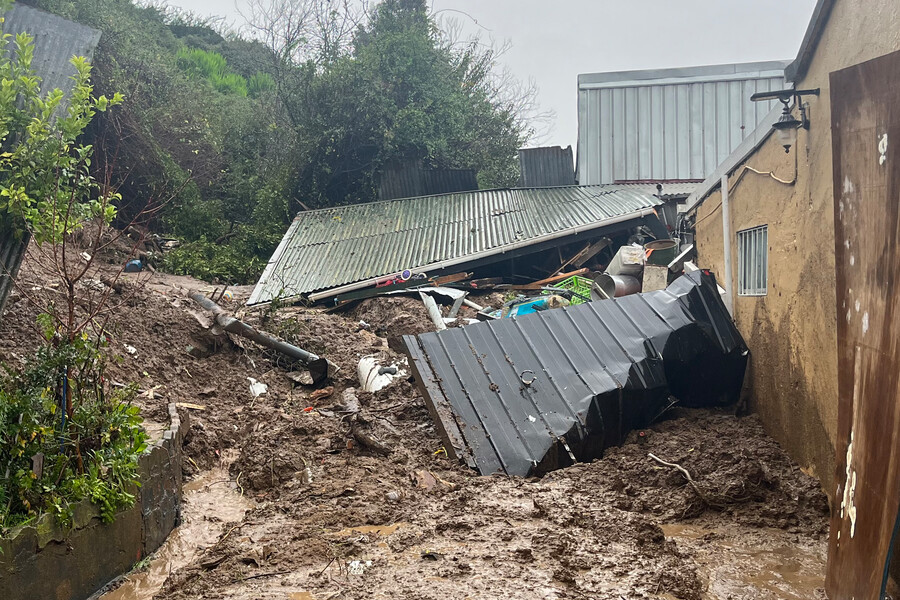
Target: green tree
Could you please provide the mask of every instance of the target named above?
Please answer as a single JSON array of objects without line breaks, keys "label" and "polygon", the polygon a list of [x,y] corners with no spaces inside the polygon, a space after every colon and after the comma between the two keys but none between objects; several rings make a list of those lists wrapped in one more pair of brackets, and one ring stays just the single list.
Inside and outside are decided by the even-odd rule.
[{"label": "green tree", "polygon": [[[73,88],[67,96],[59,89],[41,93],[41,81],[32,68],[34,49],[32,38],[23,32],[15,38],[12,55],[0,54],[0,218],[20,236],[31,236],[38,250],[34,267],[55,283],[39,296],[18,288],[29,301],[46,309],[37,320],[47,342],[22,370],[0,365],[0,529],[49,511],[65,520],[71,517],[70,502],[88,498],[97,505],[104,520],[111,521],[117,511],[134,503],[133,487],[138,483],[137,460],[146,447],[137,409],[129,404],[135,389],[110,393],[103,376],[105,365],[103,328],[94,340],[86,332],[104,309],[106,296],[88,298],[86,313],[75,312],[83,299],[76,288],[94,264],[100,233],[86,258],[73,247],[74,234],[91,222],[101,232],[115,219],[118,193],[92,177],[90,170],[93,148],[78,141],[93,117],[123,102],[121,94],[95,96],[90,80],[90,66],[83,57],[73,58]],[[6,48],[11,36],[3,35],[2,42]],[[62,298],[61,307],[54,300],[54,294]]]}]

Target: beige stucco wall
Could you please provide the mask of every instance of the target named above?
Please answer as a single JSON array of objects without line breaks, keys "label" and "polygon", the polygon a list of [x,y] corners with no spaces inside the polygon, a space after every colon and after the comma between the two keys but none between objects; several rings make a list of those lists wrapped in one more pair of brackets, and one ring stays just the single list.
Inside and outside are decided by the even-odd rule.
[{"label": "beige stucco wall", "polygon": [[[768,224],[769,248],[768,292],[765,297],[734,297],[735,319],[752,352],[749,376],[752,408],[758,411],[771,434],[779,440],[798,462],[820,478],[828,495],[835,493],[834,450],[837,426],[837,380],[832,147],[829,73],[900,49],[900,0],[837,0],[805,77],[796,83],[797,89],[822,88],[820,97],[807,97],[811,130],[800,130],[798,143],[787,155],[772,136],[742,164],[796,183],[787,185],[739,167],[729,179],[734,279],[738,274],[736,234],[740,230]],[[718,190],[705,199],[697,214],[697,247],[700,266],[714,270],[721,281],[724,277],[721,194]],[[724,286],[735,290],[735,280]]]}]

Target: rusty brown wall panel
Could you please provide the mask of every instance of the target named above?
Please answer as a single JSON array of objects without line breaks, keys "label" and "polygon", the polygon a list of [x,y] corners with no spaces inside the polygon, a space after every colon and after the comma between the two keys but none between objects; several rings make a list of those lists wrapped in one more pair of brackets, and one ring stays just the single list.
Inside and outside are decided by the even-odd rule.
[{"label": "rusty brown wall panel", "polygon": [[838,328],[839,404],[837,459],[839,485],[834,502],[829,553],[827,592],[832,600],[876,600],[880,595],[885,580],[885,565],[900,504],[900,250],[900,53],[895,53],[831,74],[831,91],[834,156],[835,234]]}]

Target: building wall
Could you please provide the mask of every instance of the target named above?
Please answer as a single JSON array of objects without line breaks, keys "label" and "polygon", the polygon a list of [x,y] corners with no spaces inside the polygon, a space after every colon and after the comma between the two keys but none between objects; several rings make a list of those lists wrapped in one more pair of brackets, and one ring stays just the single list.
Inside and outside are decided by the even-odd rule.
[{"label": "building wall", "polygon": [[[829,73],[900,49],[900,4],[895,0],[837,0],[805,77],[796,83],[796,88],[821,88],[820,97],[808,97],[811,129],[800,131],[797,145],[787,155],[772,136],[734,172],[729,181],[734,279],[738,274],[736,232],[759,225],[768,225],[769,245],[768,294],[764,297],[734,297],[735,319],[751,350],[751,402],[770,431],[801,465],[820,478],[829,496],[835,492],[834,453],[837,427],[837,376],[832,147]],[[721,192],[717,190],[704,201],[697,213],[697,243],[700,265],[724,277]],[[764,172],[773,171],[779,179],[797,181],[792,185],[781,184],[770,177],[742,170],[745,165]]]},{"label": "building wall", "polygon": [[784,88],[784,62],[766,62],[673,69],[579,75],[578,95],[579,129],[577,159],[579,184],[595,184],[645,180],[703,180],[733,151],[771,109],[776,101],[750,102],[753,93]]}]

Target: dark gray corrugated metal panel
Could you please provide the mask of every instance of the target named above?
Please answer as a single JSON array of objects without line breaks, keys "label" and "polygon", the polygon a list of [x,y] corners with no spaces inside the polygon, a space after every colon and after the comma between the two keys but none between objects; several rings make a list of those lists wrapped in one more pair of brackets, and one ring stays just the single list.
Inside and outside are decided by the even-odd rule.
[{"label": "dark gray corrugated metal panel", "polygon": [[727,405],[739,398],[748,351],[719,296],[713,275],[697,272],[681,277],[666,290],[470,325],[465,327],[403,338],[416,379],[437,424],[448,452],[486,474],[530,475],[598,457],[606,447],[620,443],[629,430],[650,424],[671,404],[670,395],[689,406]]},{"label": "dark gray corrugated metal panel", "polygon": [[783,73],[786,61],[688,68],[580,75],[578,96],[579,130],[577,157],[578,183],[593,184],[632,180],[703,180],[733,151],[771,109],[775,101],[751,103],[750,96],[755,92],[785,88]]},{"label": "dark gray corrugated metal panel", "polygon": [[[69,60],[74,56],[84,56],[90,60],[100,39],[101,31],[92,28],[22,4],[17,3],[4,15],[3,32],[14,35],[25,31],[34,37],[34,57],[32,66],[42,79],[42,89],[44,93],[57,88],[69,93],[73,84],[71,77],[75,71]],[[12,48],[13,39],[9,42]]]},{"label": "dark gray corrugated metal panel", "polygon": [[9,295],[13,288],[13,281],[17,274],[27,247],[29,236],[17,234],[6,220],[6,216],[0,216],[0,318],[1,318]]},{"label": "dark gray corrugated metal panel", "polygon": [[575,181],[573,154],[571,145],[565,148],[555,146],[538,148],[520,149],[518,152],[520,171],[519,187],[544,187],[574,185]]},{"label": "dark gray corrugated metal panel", "polygon": [[632,186],[611,185],[489,190],[378,202],[310,211],[298,214],[269,263],[249,300],[249,304],[267,302],[277,297],[291,297],[396,273],[405,269],[425,269],[436,263],[482,253],[499,253],[515,244],[541,239],[547,235],[598,227],[613,219],[651,209],[660,203],[653,195]]},{"label": "dark gray corrugated metal panel", "polygon": [[[16,4],[4,16],[2,31],[13,36],[25,31],[34,37],[34,54],[32,66],[42,80],[41,88],[44,93],[59,88],[68,94],[73,84],[71,77],[75,71],[69,60],[74,56],[84,56],[91,59],[101,35],[100,31],[25,5]],[[12,286],[12,278],[16,275],[27,247],[28,236],[14,231],[12,222],[8,215],[0,213],[0,317]],[[6,49],[13,51],[14,36]],[[68,104],[64,99],[63,108]]]},{"label": "dark gray corrugated metal panel", "polygon": [[419,161],[406,161],[390,165],[382,172],[379,183],[378,200],[388,200],[478,190],[478,185],[475,171],[470,169],[426,169],[422,167]]}]

